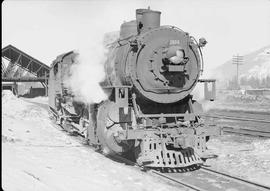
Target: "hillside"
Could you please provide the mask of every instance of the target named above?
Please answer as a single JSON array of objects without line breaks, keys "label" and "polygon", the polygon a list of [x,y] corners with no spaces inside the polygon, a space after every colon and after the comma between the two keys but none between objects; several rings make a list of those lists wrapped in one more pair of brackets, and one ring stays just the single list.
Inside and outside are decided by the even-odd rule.
[{"label": "hillside", "polygon": [[[249,85],[254,87],[252,88],[256,88],[253,86],[259,86],[259,85],[263,87],[270,84],[270,45],[269,45],[258,50],[242,56],[244,56],[244,61],[243,65],[240,66],[239,71],[240,80],[242,81],[242,85]],[[215,76],[218,80],[219,82],[219,86],[223,87],[227,85],[229,81],[231,81],[236,75],[236,66],[232,64],[232,60],[230,59],[222,65],[218,67],[214,70]]]}]

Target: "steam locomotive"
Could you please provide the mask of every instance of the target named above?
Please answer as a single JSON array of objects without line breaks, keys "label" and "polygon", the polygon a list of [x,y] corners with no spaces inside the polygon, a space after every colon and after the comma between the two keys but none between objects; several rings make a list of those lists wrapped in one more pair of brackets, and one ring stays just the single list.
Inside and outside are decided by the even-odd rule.
[{"label": "steam locomotive", "polygon": [[123,23],[120,29],[120,37],[114,42],[107,45],[108,51],[107,60],[104,65],[106,74],[105,79],[100,84],[109,97],[100,103],[87,103],[78,101],[68,86],[64,83],[70,74],[70,68],[78,54],[72,51],[59,56],[52,64],[49,81],[49,103],[51,112],[58,123],[71,132],[77,132],[84,136],[88,144],[95,146],[108,154],[127,155],[133,155],[137,163],[149,167],[176,168],[200,164],[207,155],[206,143],[212,135],[218,135],[221,130],[205,125],[201,118],[202,108],[200,104],[193,99],[191,93],[198,82],[204,82],[207,88],[208,83],[212,83],[212,93],[206,88],[205,93],[214,100],[215,80],[203,80],[199,79],[203,66],[201,48],[205,46],[206,40],[202,38],[198,42],[186,32],[174,26],[160,26],[160,16],[161,12],[148,9],[136,9],[136,20]]}]

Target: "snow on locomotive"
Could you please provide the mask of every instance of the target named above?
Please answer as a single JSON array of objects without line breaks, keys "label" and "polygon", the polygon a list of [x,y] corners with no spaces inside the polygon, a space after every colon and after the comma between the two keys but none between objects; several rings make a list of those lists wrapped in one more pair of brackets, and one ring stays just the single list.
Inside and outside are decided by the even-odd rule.
[{"label": "snow on locomotive", "polygon": [[108,153],[122,155],[126,153],[133,154],[139,164],[150,167],[163,167],[174,168],[185,167],[202,163],[202,158],[206,157],[206,143],[211,135],[216,135],[220,133],[219,129],[209,127],[203,123],[200,116],[202,109],[201,105],[193,99],[191,93],[198,82],[202,67],[202,58],[201,49],[206,43],[205,39],[200,39],[199,43],[187,33],[173,26],[160,26],[160,16],[161,12],[148,9],[136,9],[136,20],[123,23],[120,30],[120,38],[108,46],[109,51],[107,60],[105,64],[106,79],[101,83],[102,88],[109,95],[107,100],[97,103],[82,103],[75,100],[72,92],[65,85],[64,80],[68,75],[77,53],[71,52],[58,56],[52,65],[49,82],[49,99],[50,109],[56,118],[65,128],[75,130],[84,135],[88,143],[104,150]]}]

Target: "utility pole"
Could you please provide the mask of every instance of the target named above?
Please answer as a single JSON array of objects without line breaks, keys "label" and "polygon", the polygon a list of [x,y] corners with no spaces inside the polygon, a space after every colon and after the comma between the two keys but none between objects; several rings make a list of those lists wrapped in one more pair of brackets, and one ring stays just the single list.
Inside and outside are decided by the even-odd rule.
[{"label": "utility pole", "polygon": [[236,64],[237,68],[235,69],[237,69],[236,74],[236,84],[238,89],[239,87],[239,65],[242,65],[243,63],[243,56],[241,56],[237,54],[238,55],[233,55],[232,62],[232,64]]}]

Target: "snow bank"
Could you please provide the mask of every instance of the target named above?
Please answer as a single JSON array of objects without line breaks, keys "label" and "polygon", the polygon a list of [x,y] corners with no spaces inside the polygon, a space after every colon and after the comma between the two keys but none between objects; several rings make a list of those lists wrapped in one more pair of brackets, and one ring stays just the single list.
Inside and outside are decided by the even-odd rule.
[{"label": "snow bank", "polygon": [[40,97],[30,98],[22,98],[30,102],[39,103],[44,104],[48,104],[48,97],[42,96],[38,96]]},{"label": "snow bank", "polygon": [[[19,142],[24,142],[34,144],[39,144],[40,141],[46,141],[46,139],[48,143],[51,143],[46,136],[46,133],[51,136],[55,133],[55,129],[50,130],[52,131],[47,131],[48,126],[51,127],[51,123],[49,119],[48,112],[45,110],[34,104],[26,102],[20,99],[13,95],[11,91],[6,90],[2,92],[2,138],[4,141]],[[42,136],[43,133],[45,136]]]},{"label": "snow bank", "polygon": [[45,113],[47,116],[47,112],[41,112],[40,113],[40,108],[39,108],[35,105],[24,102],[22,99],[18,99],[12,92],[8,90],[4,90],[3,92],[2,90],[2,117],[5,116],[7,116],[22,120],[22,119],[27,120],[38,120],[43,118],[44,114]]},{"label": "snow bank", "polygon": [[[21,111],[25,109],[26,108],[26,104],[22,101],[17,98],[10,90],[2,90],[2,107],[3,113],[10,114],[16,114],[13,112]],[[17,107],[17,110],[14,110],[14,107]]]},{"label": "snow bank", "polygon": [[74,139],[52,126],[46,110],[34,104],[29,103],[17,98],[8,92],[2,92],[2,100],[3,98],[2,122],[2,186],[4,190],[13,191],[13,190],[44,191],[87,191],[91,190],[100,191],[108,190],[113,191],[119,191],[123,190],[138,191],[142,190],[146,191],[154,190],[161,191],[170,190],[172,191],[180,189],[172,185],[169,185],[163,180],[153,177],[134,168],[113,161],[100,154],[95,152],[87,146],[83,146]]}]

